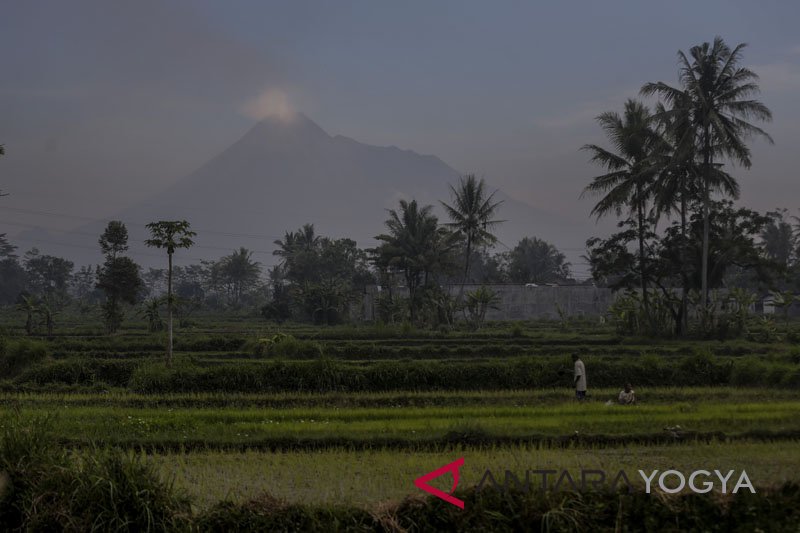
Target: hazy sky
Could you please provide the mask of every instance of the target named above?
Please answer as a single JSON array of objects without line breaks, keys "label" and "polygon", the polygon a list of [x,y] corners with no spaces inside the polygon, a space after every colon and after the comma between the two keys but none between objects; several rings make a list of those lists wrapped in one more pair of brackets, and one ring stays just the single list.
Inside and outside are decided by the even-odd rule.
[{"label": "hazy sky", "polygon": [[548,2],[430,1],[375,2],[235,1],[22,2],[1,0],[0,14],[0,139],[9,154],[0,161],[0,187],[14,194],[0,203],[0,231],[18,232],[3,221],[62,228],[68,221],[8,211],[1,206],[103,217],[147,196],[198,167],[243,134],[260,115],[300,109],[326,129],[372,144],[397,146],[437,155],[459,171],[479,173],[501,188],[536,205],[587,218],[591,201],[577,199],[581,189],[596,172],[578,149],[583,143],[604,141],[592,117],[605,110],[617,109],[647,81],[677,82],[676,52],[720,34],[731,44],[749,42],[744,63],[761,75],[762,99],[774,111],[775,121],[766,127],[777,144],[755,143],[753,171],[734,171],[742,183],[743,201],[755,208],[800,207],[799,153],[800,93],[800,3],[793,1]]}]

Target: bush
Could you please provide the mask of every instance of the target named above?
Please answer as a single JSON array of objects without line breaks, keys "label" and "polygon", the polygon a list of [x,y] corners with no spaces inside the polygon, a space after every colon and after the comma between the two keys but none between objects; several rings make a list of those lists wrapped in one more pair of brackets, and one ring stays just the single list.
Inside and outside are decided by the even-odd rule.
[{"label": "bush", "polygon": [[133,360],[119,359],[101,359],[74,357],[67,359],[50,361],[26,370],[19,375],[14,381],[19,384],[31,384],[40,385],[53,384],[76,385],[93,385],[99,383],[104,383],[113,386],[122,387],[127,386],[134,371],[141,363]]},{"label": "bush", "polygon": [[[507,390],[571,386],[571,362],[564,357],[516,358],[499,361],[468,360],[464,361],[419,360],[377,361],[362,364],[323,358],[307,361],[272,361],[260,363],[237,362],[216,364],[205,367],[192,364],[177,365],[171,368],[161,364],[141,366],[132,375],[130,386],[134,391],[145,393],[198,392],[360,392],[462,390]],[[737,386],[759,386],[768,383],[777,386],[796,388],[800,383],[800,373],[787,364],[744,360],[738,368],[732,360],[695,355],[681,358],[678,364],[656,363],[657,356],[614,360],[589,357],[585,358],[592,388],[621,387],[626,381],[638,386],[714,386],[731,384],[733,380]]]},{"label": "bush", "polygon": [[289,504],[268,495],[245,503],[221,502],[197,518],[196,524],[200,531],[228,532],[251,531],[495,531],[620,531],[623,523],[625,531],[794,531],[800,516],[800,487],[789,483],[780,488],[760,491],[755,494],[744,491],[724,499],[712,494],[685,494],[668,498],[655,496],[639,491],[631,493],[605,491],[563,492],[524,491],[511,489],[502,491],[491,488],[458,490],[455,495],[465,501],[465,509],[459,509],[437,498],[413,495],[396,504],[383,505],[372,513],[355,507],[321,506]]},{"label": "bush", "polygon": [[142,462],[138,457],[115,450],[93,450],[89,453],[76,456],[59,446],[46,419],[37,419],[23,424],[17,415],[3,420],[0,447],[0,469],[4,477],[0,493],[0,526],[3,530],[48,531],[168,531],[189,529],[190,509],[188,500],[175,492],[170,484],[162,482],[151,464]]},{"label": "bush", "polygon": [[752,358],[745,358],[740,361],[737,361],[734,365],[731,373],[730,384],[735,386],[760,385],[764,385],[768,384],[767,378],[768,368],[765,364]]},{"label": "bush", "polygon": [[302,339],[298,339],[291,335],[279,333],[269,338],[262,338],[255,341],[248,342],[244,348],[257,357],[286,358],[292,359],[305,358],[314,358],[322,356],[323,352],[322,347],[319,343],[310,340]]},{"label": "bush", "polygon": [[6,376],[10,376],[18,374],[19,372],[32,365],[40,362],[47,357],[47,351],[45,343],[28,339],[12,340],[7,340],[4,338],[0,338],[0,373]]}]

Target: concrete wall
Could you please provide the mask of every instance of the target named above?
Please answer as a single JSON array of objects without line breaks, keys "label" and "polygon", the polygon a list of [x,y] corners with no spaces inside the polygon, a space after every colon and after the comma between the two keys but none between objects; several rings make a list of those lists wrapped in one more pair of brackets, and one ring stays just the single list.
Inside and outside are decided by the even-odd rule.
[{"label": "concrete wall", "polygon": [[[566,316],[581,316],[598,317],[604,315],[614,299],[614,294],[610,289],[587,286],[561,286],[557,287],[516,285],[489,285],[499,296],[501,300],[496,309],[490,309],[487,313],[487,320],[521,320],[537,318],[559,318],[559,307]],[[380,287],[369,287],[364,296],[363,308],[365,320],[376,320],[375,298],[381,293]],[[407,297],[409,292],[404,288],[393,288],[394,296]],[[458,295],[460,285],[446,287],[454,297]],[[465,293],[476,289],[481,285],[464,285]]]},{"label": "concrete wall", "polygon": [[[611,289],[588,286],[559,286],[555,287],[502,284],[504,285],[487,285],[498,294],[501,300],[496,309],[490,309],[487,313],[487,320],[521,320],[541,318],[559,319],[559,308],[568,317],[599,317],[605,315],[616,296],[625,292],[613,293]],[[382,292],[379,286],[368,287],[364,295],[362,310],[362,319],[370,321],[375,320],[378,314],[375,304],[376,297]],[[783,311],[772,306],[772,297],[766,297],[750,307],[750,313],[782,316]],[[790,307],[789,314],[792,317],[800,316],[800,302],[796,302]],[[409,292],[404,288],[393,288],[393,295],[406,298]],[[459,284],[446,287],[455,298],[458,294],[460,289]],[[464,293],[477,289],[481,285],[464,285]],[[722,298],[726,293],[725,289],[714,290],[717,298]],[[674,289],[677,298],[680,294],[679,289]]]}]

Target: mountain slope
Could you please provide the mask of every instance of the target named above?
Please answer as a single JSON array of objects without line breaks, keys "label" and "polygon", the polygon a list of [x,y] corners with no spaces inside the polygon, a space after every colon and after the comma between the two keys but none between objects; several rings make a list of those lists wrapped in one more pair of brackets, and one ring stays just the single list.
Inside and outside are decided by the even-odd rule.
[{"label": "mountain slope", "polygon": [[[349,236],[366,248],[374,244],[374,236],[383,231],[386,209],[395,207],[400,198],[415,198],[422,203],[434,204],[441,216],[440,200],[449,200],[448,184],[456,184],[460,174],[438,158],[392,147],[371,146],[340,135],[331,136],[304,115],[299,113],[286,120],[272,118],[259,122],[239,140],[198,169],[147,200],[121,212],[118,218],[127,223],[131,234],[131,253],[144,265],[158,264],[157,254],[144,248],[141,242],[145,236],[144,223],[160,219],[187,219],[198,232],[197,247],[177,257],[178,262],[218,257],[242,245],[258,251],[256,258],[266,265],[272,264],[272,241],[305,223],[315,223],[318,233],[335,237]],[[523,235],[535,235],[556,242],[576,242],[569,225],[560,217],[511,198],[498,190],[497,198],[504,201],[499,217],[505,221],[497,231],[501,241],[511,247]],[[90,253],[97,240],[87,237],[102,232],[104,223],[91,223],[59,239],[81,245],[70,249],[77,263],[98,262],[100,253]]]}]

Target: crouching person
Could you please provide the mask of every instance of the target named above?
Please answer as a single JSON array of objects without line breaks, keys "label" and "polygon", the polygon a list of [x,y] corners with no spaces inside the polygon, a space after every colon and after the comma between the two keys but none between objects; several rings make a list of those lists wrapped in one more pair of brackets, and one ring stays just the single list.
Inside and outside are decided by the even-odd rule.
[{"label": "crouching person", "polygon": [[632,405],[636,403],[635,393],[630,383],[626,383],[623,390],[619,392],[618,400],[619,405]]}]

